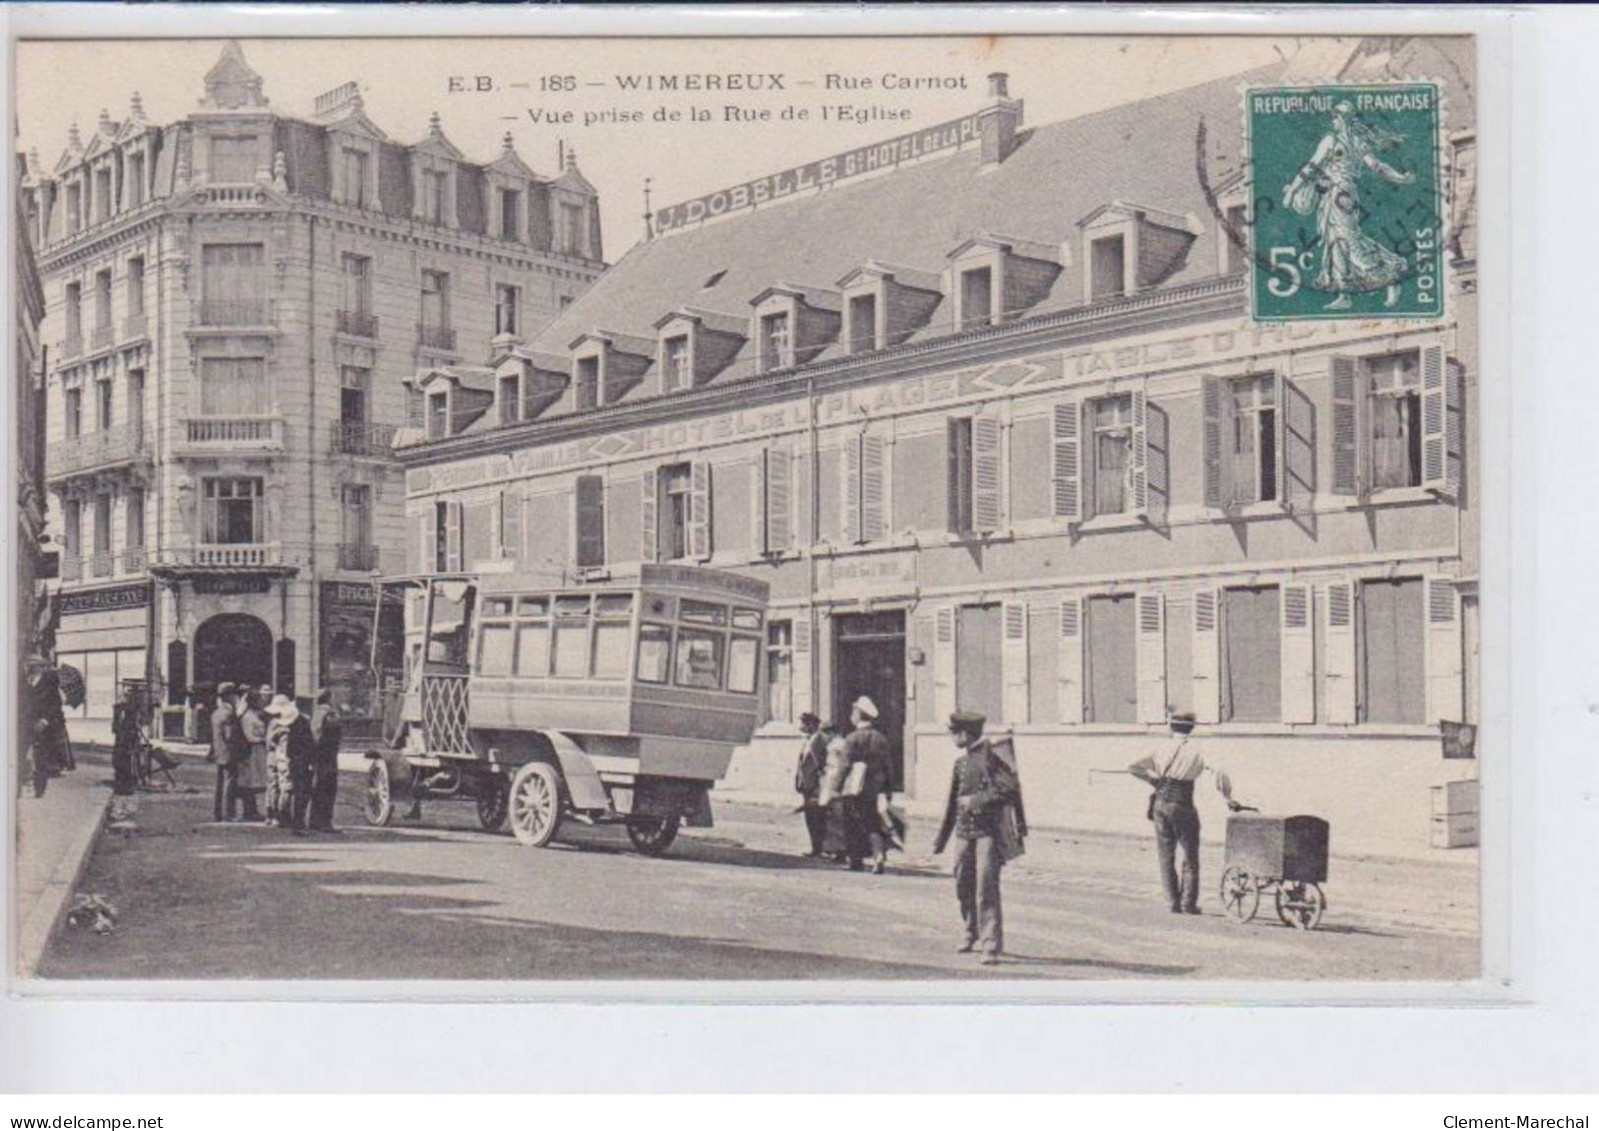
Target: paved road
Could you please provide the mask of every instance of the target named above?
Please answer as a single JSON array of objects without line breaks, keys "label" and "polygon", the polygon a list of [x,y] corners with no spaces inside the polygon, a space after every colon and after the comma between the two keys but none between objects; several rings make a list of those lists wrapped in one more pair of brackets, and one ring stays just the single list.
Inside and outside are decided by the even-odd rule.
[{"label": "paved road", "polygon": [[[1209,892],[1218,866],[1207,858],[1207,913],[1199,918],[1171,916],[1159,898],[1149,846],[1122,838],[1035,836],[1038,849],[1006,872],[1007,963],[987,969],[952,951],[959,932],[952,885],[941,860],[897,855],[888,875],[857,874],[802,859],[799,818],[766,807],[718,803],[716,829],[683,833],[668,858],[649,859],[633,853],[620,829],[565,829],[560,844],[538,851],[478,830],[471,805],[433,803],[422,824],[373,831],[359,817],[360,780],[346,774],[338,813],[343,835],[297,838],[258,826],[211,824],[207,771],[196,765],[179,774],[200,792],[144,797],[134,834],[104,836],[81,887],[110,896],[122,913],[116,932],[106,937],[68,931],[57,937],[39,972],[55,978],[399,978],[902,979],[951,977],[1385,979],[1472,977],[1478,964],[1473,901],[1427,912],[1466,872],[1425,865],[1349,865],[1351,886],[1411,892],[1397,903],[1356,899],[1346,907],[1334,882],[1323,928],[1307,935],[1280,926],[1266,903],[1258,920],[1243,927],[1221,917]],[[914,828],[912,846],[924,849],[931,831]]]}]

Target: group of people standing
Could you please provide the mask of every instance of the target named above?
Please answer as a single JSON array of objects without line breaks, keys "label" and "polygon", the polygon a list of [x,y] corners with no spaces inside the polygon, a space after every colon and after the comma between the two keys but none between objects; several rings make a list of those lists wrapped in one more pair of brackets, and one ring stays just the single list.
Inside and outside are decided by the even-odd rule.
[{"label": "group of people standing", "polygon": [[802,714],[800,723],[805,739],[796,768],[795,787],[802,797],[802,809],[809,837],[811,857],[830,857],[854,871],[864,871],[869,856],[874,874],[885,872],[888,847],[902,831],[887,804],[892,800],[891,746],[878,727],[879,710],[870,698],[863,696],[853,702],[848,723],[825,723],[813,713]]},{"label": "group of people standing", "polygon": [[333,817],[342,727],[327,689],[319,691],[309,720],[293,699],[264,686],[258,689],[241,689],[227,681],[217,687],[217,705],[211,714],[211,759],[217,766],[213,816],[217,822],[258,821],[303,835],[309,830],[335,832]]}]

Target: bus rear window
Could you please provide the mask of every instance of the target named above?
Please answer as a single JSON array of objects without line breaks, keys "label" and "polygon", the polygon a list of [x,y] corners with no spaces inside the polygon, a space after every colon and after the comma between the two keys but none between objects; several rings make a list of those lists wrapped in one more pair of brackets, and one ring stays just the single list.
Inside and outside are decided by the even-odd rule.
[{"label": "bus rear window", "polygon": [[712,690],[720,690],[724,640],[723,634],[686,628],[678,629],[674,666],[674,683],[681,687]]},{"label": "bus rear window", "polygon": [[636,677],[641,683],[664,684],[668,678],[672,631],[668,626],[653,624],[642,624],[640,628]]},{"label": "bus rear window", "polygon": [[728,611],[726,606],[687,599],[683,599],[680,606],[679,621],[716,625],[726,625]]},{"label": "bus rear window", "polygon": [[734,636],[730,646],[727,690],[732,692],[750,694],[755,692],[758,675],[758,664],[761,651],[759,641],[755,638]]}]

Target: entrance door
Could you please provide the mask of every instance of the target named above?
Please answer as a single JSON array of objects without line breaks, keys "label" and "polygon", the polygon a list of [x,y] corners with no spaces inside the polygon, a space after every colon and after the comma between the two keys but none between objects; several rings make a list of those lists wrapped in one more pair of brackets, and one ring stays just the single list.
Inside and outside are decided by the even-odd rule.
[{"label": "entrance door", "polygon": [[270,630],[259,618],[246,614],[220,614],[207,619],[196,631],[193,644],[193,684],[211,695],[219,682],[228,681],[243,687],[257,687],[273,683],[273,640]]},{"label": "entrance door", "polygon": [[840,615],[833,618],[835,640],[833,694],[835,719],[847,720],[852,702],[864,694],[880,709],[878,727],[891,744],[891,786],[896,793],[904,790],[904,731],[906,720],[905,618],[901,611],[872,614]]}]

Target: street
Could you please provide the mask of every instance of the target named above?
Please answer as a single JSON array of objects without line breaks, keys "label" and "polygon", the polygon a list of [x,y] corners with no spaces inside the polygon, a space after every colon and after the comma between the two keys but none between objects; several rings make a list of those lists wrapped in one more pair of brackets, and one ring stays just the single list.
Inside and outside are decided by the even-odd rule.
[{"label": "street", "polygon": [[212,824],[210,767],[190,764],[177,773],[188,792],[141,795],[136,831],[106,831],[78,889],[109,897],[121,914],[111,934],[62,930],[39,968],[44,978],[836,979],[1067,978],[1445,979],[1474,977],[1478,961],[1474,868],[1427,862],[1334,860],[1321,928],[1306,934],[1280,925],[1267,894],[1254,921],[1243,926],[1222,917],[1216,895],[1221,850],[1205,846],[1201,917],[1172,916],[1160,896],[1152,843],[1040,829],[1004,879],[1007,961],[989,969],[954,951],[961,935],[948,859],[928,857],[932,828],[913,824],[909,854],[892,854],[888,875],[857,874],[798,855],[805,841],[800,819],[784,810],[715,799],[716,828],[684,831],[666,858],[635,854],[620,828],[586,829],[568,821],[554,846],[539,851],[479,829],[470,803],[429,802],[422,821],[372,830],[360,816],[361,778],[343,774],[337,818],[342,834],[298,837],[256,824]]}]

